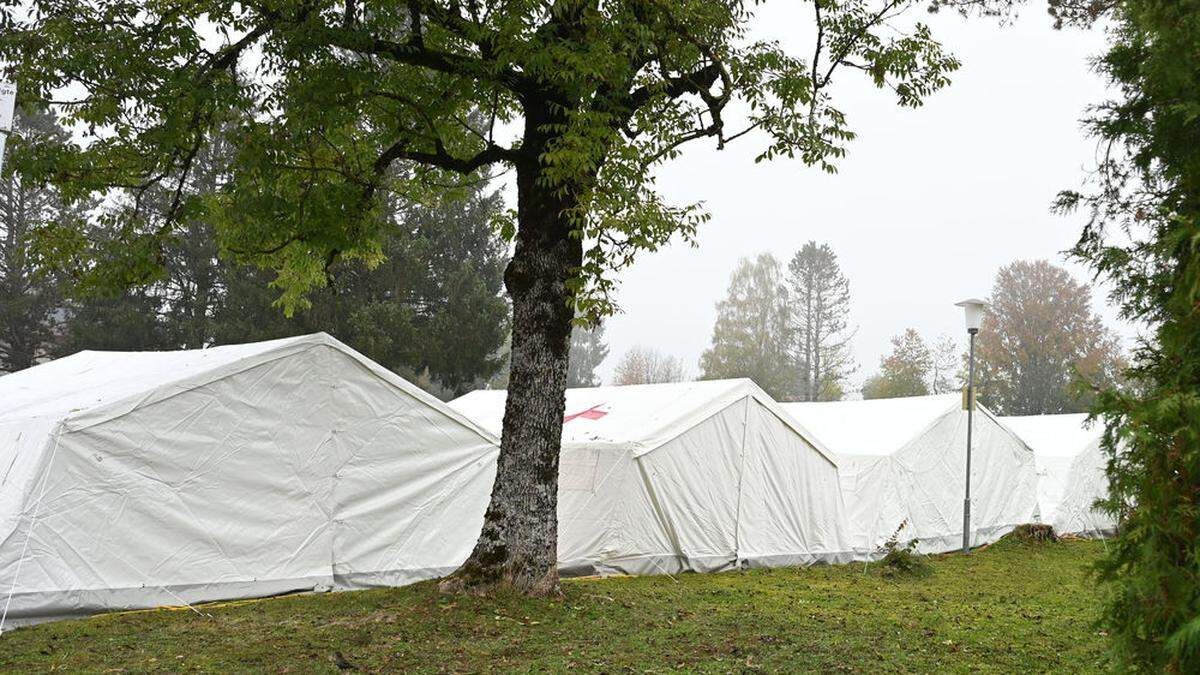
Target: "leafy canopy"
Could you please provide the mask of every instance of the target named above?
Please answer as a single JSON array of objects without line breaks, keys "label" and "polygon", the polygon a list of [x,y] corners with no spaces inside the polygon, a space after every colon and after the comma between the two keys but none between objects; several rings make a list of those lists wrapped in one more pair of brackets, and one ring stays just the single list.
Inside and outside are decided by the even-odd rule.
[{"label": "leafy canopy", "polygon": [[1120,517],[1120,531],[1099,569],[1110,590],[1103,619],[1122,665],[1147,671],[1196,672],[1200,665],[1200,519],[1196,498],[1200,491],[1200,41],[1200,3],[1195,0],[1127,0],[1111,4],[1113,24],[1109,48],[1097,63],[1116,91],[1113,100],[1095,109],[1087,124],[1105,150],[1092,192],[1063,194],[1061,208],[1085,207],[1092,217],[1074,252],[1113,282],[1114,295],[1127,318],[1148,322],[1154,333],[1137,348],[1130,376],[1142,386],[1137,391],[1103,391],[1096,410],[1106,421],[1105,447],[1109,452],[1109,495],[1102,505]]},{"label": "leafy canopy", "polygon": [[749,378],[778,400],[793,400],[797,383],[788,349],[790,345],[789,300],[781,263],[770,253],[761,253],[753,258],[741,258],[731,276],[726,296],[716,304],[717,315],[709,348],[702,353],[700,363],[703,379]]},{"label": "leafy canopy", "polygon": [[1032,261],[1019,260],[1001,268],[997,273],[982,328],[977,337],[976,374],[980,401],[992,411],[1006,415],[1050,414],[1084,412],[1096,401],[1093,394],[1080,390],[1081,381],[1096,387],[1114,387],[1121,382],[1121,372],[1126,366],[1117,336],[1092,309],[1091,286],[1077,281],[1064,269],[1044,260]]},{"label": "leafy canopy", "polygon": [[881,359],[878,373],[868,378],[863,384],[862,393],[864,399],[890,398],[908,396],[922,396],[930,393],[930,381],[935,357],[926,342],[915,329],[909,328],[891,339],[892,351]]},{"label": "leafy canopy", "polygon": [[[1090,25],[1102,19],[1110,37],[1107,49],[1094,63],[1111,85],[1112,99],[1093,107],[1085,121],[1102,153],[1088,189],[1061,193],[1057,206],[1063,212],[1081,208],[1091,216],[1073,253],[1111,283],[1112,295],[1127,319],[1147,323],[1153,333],[1140,341],[1127,376],[1139,385],[1131,390],[1102,389],[1092,413],[1104,418],[1110,492],[1102,507],[1120,518],[1118,534],[1098,568],[1109,592],[1102,621],[1109,632],[1119,667],[1150,672],[1197,672],[1200,668],[1200,517],[1196,499],[1200,486],[1200,41],[1200,0],[1047,0],[1056,25]],[[1027,0],[935,0],[932,5],[1005,16]]]},{"label": "leafy canopy", "polygon": [[[894,93],[901,105],[918,106],[958,65],[919,23],[902,32],[895,19],[913,0],[819,0],[807,3],[813,9],[814,50],[800,57],[777,43],[751,40],[746,31],[759,2],[737,0],[416,0],[363,3],[358,0],[205,0],[145,3],[138,0],[5,0],[0,18],[0,64],[19,89],[23,105],[48,105],[79,133],[71,143],[18,142],[12,160],[26,175],[62,184],[68,196],[105,195],[108,219],[129,224],[145,217],[141,198],[156,189],[171,195],[164,219],[150,231],[130,225],[118,249],[128,259],[105,278],[90,262],[89,244],[77,229],[49,228],[41,239],[51,261],[97,274],[93,281],[136,283],[158,274],[155,252],[180,220],[199,215],[214,219],[222,250],[276,269],[286,307],[303,306],[305,293],[325,284],[329,266],[342,259],[380,260],[381,194],[418,202],[436,202],[493,167],[529,173],[541,188],[570,197],[569,231],[586,242],[585,261],[571,285],[580,312],[593,317],[611,311],[612,276],[640,250],[657,248],[677,232],[687,239],[707,216],[698,204],[670,205],[654,190],[654,166],[677,155],[683,143],[706,137],[721,145],[751,130],[765,145],[758,158],[795,157],[830,170],[853,135],[828,93],[835,72],[853,68]],[[227,168],[230,180],[215,194],[193,194],[184,189],[197,154],[218,129],[230,135],[237,149]],[[516,220],[498,223],[511,237]]]}]

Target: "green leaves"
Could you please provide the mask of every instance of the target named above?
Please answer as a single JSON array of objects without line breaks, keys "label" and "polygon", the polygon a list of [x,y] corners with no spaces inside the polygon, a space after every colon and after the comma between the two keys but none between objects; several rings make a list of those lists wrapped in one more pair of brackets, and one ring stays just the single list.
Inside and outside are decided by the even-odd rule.
[{"label": "green leaves", "polygon": [[1120,666],[1147,671],[1192,672],[1200,668],[1200,510],[1195,499],[1200,485],[1200,282],[1200,252],[1195,243],[1200,235],[1200,128],[1195,111],[1200,103],[1200,3],[1195,0],[1129,0],[1111,5],[1110,47],[1096,65],[1109,79],[1115,99],[1093,109],[1086,125],[1105,150],[1090,191],[1062,193],[1059,209],[1086,208],[1090,220],[1073,252],[1111,282],[1112,296],[1126,317],[1147,323],[1151,333],[1139,343],[1128,377],[1137,384],[1132,391],[1102,391],[1093,412],[1104,419],[1110,491],[1101,506],[1120,519],[1120,533],[1097,568],[1109,591],[1103,618]]},{"label": "green leaves", "polygon": [[[532,174],[538,185],[570,200],[567,228],[589,248],[571,288],[580,311],[597,317],[611,312],[615,275],[641,251],[653,251],[678,235],[687,241],[707,218],[700,204],[672,205],[654,188],[654,170],[692,141],[710,139],[719,147],[742,137],[763,147],[758,159],[794,158],[831,172],[854,136],[828,91],[836,73],[856,69],[895,92],[901,105],[919,105],[958,65],[920,24],[904,32],[894,20],[912,0],[822,0],[810,3],[816,35],[817,51],[802,55],[746,37],[757,3],[743,0],[620,0],[613,2],[376,2],[366,9],[329,0],[248,5],[221,0],[149,5],[133,0],[34,0],[30,13],[7,8],[0,48],[26,104],[45,103],[81,133],[75,138],[26,145],[14,151],[16,163],[63,186],[65,195],[121,203],[110,215],[130,219],[129,231],[166,234],[176,227],[183,212],[215,221],[224,252],[275,269],[284,307],[303,307],[305,293],[324,284],[325,271],[338,258],[376,259],[380,234],[379,202],[391,194],[416,203],[433,203],[500,163]],[[229,135],[235,146],[219,184],[197,187],[190,180],[192,158],[218,135]],[[144,195],[159,191],[177,196],[162,213],[148,214],[138,207]],[[128,248],[154,262],[153,237]],[[516,220],[496,223],[512,239]]]}]

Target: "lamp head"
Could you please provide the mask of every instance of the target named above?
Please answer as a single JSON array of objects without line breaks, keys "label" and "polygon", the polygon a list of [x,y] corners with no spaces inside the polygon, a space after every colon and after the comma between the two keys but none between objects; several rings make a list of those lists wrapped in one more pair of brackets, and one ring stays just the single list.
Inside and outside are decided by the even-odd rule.
[{"label": "lamp head", "polygon": [[985,311],[989,304],[984,301],[974,298],[970,298],[955,304],[964,309],[966,327],[969,334],[974,334],[979,331]]}]

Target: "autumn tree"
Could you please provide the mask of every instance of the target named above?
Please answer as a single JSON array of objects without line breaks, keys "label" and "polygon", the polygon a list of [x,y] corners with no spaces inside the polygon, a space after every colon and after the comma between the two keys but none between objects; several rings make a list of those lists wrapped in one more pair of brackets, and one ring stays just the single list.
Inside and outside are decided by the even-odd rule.
[{"label": "autumn tree", "polygon": [[795,383],[788,353],[790,343],[788,298],[780,264],[772,255],[764,253],[752,258],[741,258],[731,277],[726,297],[717,304],[717,315],[710,346],[701,356],[702,379],[749,378],[778,400],[789,400],[793,395]]},{"label": "autumn tree", "polygon": [[613,375],[613,385],[624,385],[664,383],[687,381],[688,377],[682,361],[676,357],[662,353],[654,349],[638,346],[634,346],[624,353],[616,365]]},{"label": "autumn tree", "polygon": [[[33,1],[5,7],[0,18],[0,55],[23,100],[48,104],[81,130],[77,141],[31,145],[13,154],[20,171],[68,185],[71,195],[99,194],[126,200],[125,218],[139,218],[138,197],[164,182],[172,197],[160,228],[131,228],[117,279],[136,284],[157,274],[157,252],[179,222],[201,211],[214,218],[220,248],[273,270],[284,307],[302,307],[307,293],[327,285],[331,267],[348,260],[381,261],[382,204],[388,194],[426,202],[497,166],[513,172],[517,212],[498,224],[516,245],[504,278],[513,311],[511,370],[496,481],[476,549],[446,588],[486,589],[505,583],[531,594],[556,593],[556,484],[571,326],[577,311],[595,319],[610,310],[614,276],[639,250],[656,249],[678,234],[687,240],[707,217],[698,204],[672,205],[654,191],[653,170],[691,140],[712,139],[719,147],[750,131],[765,144],[759,158],[792,157],[829,169],[853,135],[829,95],[837,72],[858,71],[911,107],[942,86],[956,65],[922,25],[894,21],[914,0],[812,1],[814,38],[799,54],[746,35],[758,1],[716,0],[407,1],[281,0],[264,4],[216,0],[156,5],[130,0]],[[212,129],[236,129],[226,188],[210,199],[192,199],[179,189]],[[91,271],[68,227],[46,238],[66,266]]]},{"label": "autumn tree", "polygon": [[1077,392],[1077,379],[1082,378],[1096,386],[1105,387],[1116,385],[1124,364],[1116,336],[1093,310],[1090,287],[1073,279],[1067,271],[1044,260],[1015,262],[998,270],[990,298],[990,305],[976,340],[976,363],[980,402],[997,412],[1010,415],[1048,414],[1086,411],[1092,401]]},{"label": "autumn tree", "polygon": [[810,241],[794,254],[788,264],[786,280],[788,294],[789,351],[794,364],[797,383],[794,393],[795,400],[804,401],[835,400],[841,397],[844,379],[853,371],[853,359],[849,349],[851,334],[848,323],[850,297],[848,280],[842,272],[832,249],[827,245]]},{"label": "autumn tree", "polygon": [[881,359],[879,371],[867,379],[862,388],[863,399],[871,399],[926,395],[930,393],[929,379],[933,361],[933,356],[926,342],[915,329],[910,328],[891,339],[892,351]]},{"label": "autumn tree", "polygon": [[600,323],[593,326],[583,326],[577,325],[573,328],[570,348],[567,387],[594,387],[600,385],[600,380],[595,371],[609,355],[609,349],[604,340],[604,325]]},{"label": "autumn tree", "polygon": [[931,394],[943,394],[958,391],[965,383],[966,375],[964,371],[964,363],[967,356],[954,338],[944,334],[936,338],[930,346],[930,368],[928,376],[928,387]]}]

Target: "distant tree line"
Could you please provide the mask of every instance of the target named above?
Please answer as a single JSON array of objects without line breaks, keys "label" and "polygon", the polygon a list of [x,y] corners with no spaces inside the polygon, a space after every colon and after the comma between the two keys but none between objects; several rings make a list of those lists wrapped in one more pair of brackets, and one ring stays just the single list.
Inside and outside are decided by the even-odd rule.
[{"label": "distant tree line", "polygon": [[[501,370],[508,356],[502,351],[509,333],[508,306],[501,287],[509,250],[491,223],[504,204],[499,195],[479,187],[465,187],[457,199],[423,206],[388,201],[390,231],[384,235],[378,260],[355,260],[328,266],[329,286],[310,294],[303,308],[289,317],[276,305],[280,295],[273,275],[230,256],[218,256],[219,227],[200,219],[186,219],[183,230],[163,248],[162,273],[132,288],[97,277],[47,270],[30,256],[34,237],[53,238],[64,219],[88,220],[86,241],[49,242],[59,248],[86,247],[118,270],[127,252],[110,244],[120,237],[103,204],[66,209],[55,188],[24,183],[8,166],[0,179],[0,371],[14,371],[84,349],[118,350],[183,349],[262,340],[325,331],[441,397],[455,396],[483,384]],[[187,188],[200,196],[222,190],[221,153],[232,151],[227,141],[218,138],[197,155]],[[19,116],[20,133],[65,134],[49,115]],[[119,207],[165,210],[174,195],[147,190],[139,204]]]},{"label": "distant tree line", "polygon": [[[848,378],[856,371],[848,346],[854,331],[849,327],[850,285],[829,245],[809,242],[796,252],[785,269],[770,253],[742,259],[734,270],[726,296],[718,304],[711,345],[702,355],[700,365],[703,379],[749,377],[778,400],[838,400],[849,390]],[[976,347],[976,374],[979,400],[997,413],[1014,415],[1080,412],[1090,409],[1096,389],[1121,385],[1126,364],[1118,339],[1092,308],[1091,289],[1048,261],[1017,261],[999,270]],[[892,338],[890,351],[882,357],[877,371],[864,380],[860,394],[866,399],[950,393],[965,385],[967,366],[966,342],[944,334],[929,341],[911,327]]]},{"label": "distant tree line", "polygon": [[[998,270],[981,329],[976,339],[976,381],[978,401],[995,412],[1007,415],[1053,414],[1088,411],[1093,404],[1097,389],[1125,387],[1123,373],[1128,366],[1116,335],[1092,309],[1091,288],[1073,279],[1067,271],[1045,261],[1016,261]],[[967,354],[964,346],[949,336],[940,336],[931,346],[912,328],[893,338],[891,351],[881,359],[879,370],[863,384],[863,398],[880,398],[945,393],[965,386],[967,375]]]},{"label": "distant tree line", "polygon": [[[328,285],[309,294],[296,314],[287,317],[278,307],[278,281],[259,267],[219,253],[220,227],[197,217],[183,220],[184,229],[163,248],[161,272],[139,284],[111,283],[93,270],[135,276],[144,272],[124,263],[129,257],[109,205],[86,204],[69,207],[54,188],[25,183],[10,169],[0,177],[0,371],[13,371],[84,349],[128,350],[196,348],[325,331],[444,399],[480,386],[507,387],[509,325],[502,279],[509,249],[491,223],[503,206],[500,196],[475,185],[462,188],[455,199],[425,206],[389,199],[389,227],[376,259],[343,261],[327,267]],[[848,391],[855,366],[850,353],[850,284],[830,246],[809,241],[784,266],[770,253],[739,261],[724,298],[718,304],[711,345],[699,360],[702,379],[750,377],[778,400],[838,400]],[[1125,365],[1116,338],[1091,308],[1091,290],[1051,263],[1018,261],[999,270],[977,346],[977,381],[981,401],[1000,414],[1036,414],[1087,410],[1093,396],[1079,382],[1101,387],[1119,382]],[[861,386],[864,399],[956,391],[965,381],[965,346],[947,335],[928,342],[913,328],[893,337],[891,350]],[[688,370],[679,358],[638,345],[621,356],[613,371],[613,385],[688,380]],[[567,386],[599,386],[596,370],[609,354],[602,325],[580,325],[572,333]],[[199,152],[186,188],[200,196],[222,190],[222,154],[232,152],[226,139],[217,139]],[[57,272],[32,258],[30,243],[39,236],[44,250],[83,250],[105,264]],[[17,122],[21,134],[65,135],[49,115],[20,115]],[[149,189],[136,203],[115,206],[162,212],[175,196]],[[86,221],[85,240],[61,238],[61,223]]]},{"label": "distant tree line", "polygon": [[868,377],[862,387],[863,399],[889,398],[901,396],[915,396],[946,393],[958,390],[965,376],[962,372],[962,359],[958,344],[949,336],[939,336],[932,344],[923,338],[915,329],[909,328],[891,339],[891,352],[882,358],[878,372]]}]

